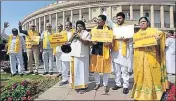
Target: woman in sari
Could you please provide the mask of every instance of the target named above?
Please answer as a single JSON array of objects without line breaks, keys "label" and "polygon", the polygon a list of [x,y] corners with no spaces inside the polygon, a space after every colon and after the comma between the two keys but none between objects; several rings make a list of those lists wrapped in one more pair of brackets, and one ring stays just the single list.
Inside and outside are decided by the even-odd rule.
[{"label": "woman in sari", "polygon": [[163,92],[165,92],[168,87],[168,81],[166,73],[165,58],[165,34],[155,28],[150,28],[149,25],[149,21],[146,17],[142,17],[139,19],[140,29],[137,33],[134,34],[133,39],[135,45],[135,38],[134,36],[138,34],[145,34],[149,35],[152,33],[153,33],[155,38],[157,41],[157,45],[153,45],[151,46],[134,48],[134,58],[133,62],[134,70],[134,84],[132,92],[132,98],[134,98],[134,100],[160,100],[162,96]]}]

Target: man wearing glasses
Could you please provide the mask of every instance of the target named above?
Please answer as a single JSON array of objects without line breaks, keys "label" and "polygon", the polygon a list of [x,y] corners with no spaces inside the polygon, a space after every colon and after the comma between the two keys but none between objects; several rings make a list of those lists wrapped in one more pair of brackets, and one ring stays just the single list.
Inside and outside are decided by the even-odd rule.
[{"label": "man wearing glasses", "polygon": [[[28,60],[29,74],[33,74],[34,73],[33,68],[33,64],[32,66],[33,61],[33,57],[34,57],[35,63],[35,74],[38,75],[39,60],[39,45],[33,45],[30,43],[26,42],[27,54]],[[22,25],[20,21],[19,23],[19,29],[20,33],[22,33],[26,35],[27,35],[26,38],[26,40],[31,40],[29,39],[33,36],[39,36],[40,35],[39,32],[37,32],[35,28],[37,27],[33,24],[34,23],[30,24],[30,30],[26,31],[27,30],[22,30]]]}]

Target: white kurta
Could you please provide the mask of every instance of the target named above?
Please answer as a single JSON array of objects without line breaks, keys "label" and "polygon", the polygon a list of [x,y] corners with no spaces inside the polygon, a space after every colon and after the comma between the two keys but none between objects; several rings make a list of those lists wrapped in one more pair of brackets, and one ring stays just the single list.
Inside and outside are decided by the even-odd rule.
[{"label": "white kurta", "polygon": [[175,51],[176,53],[175,48],[176,48],[175,45],[175,41],[176,39],[174,38],[170,38],[170,37],[166,39],[166,63],[167,73],[174,74],[176,74],[175,71],[176,66],[175,68],[176,61],[175,56],[176,55]]},{"label": "white kurta", "polygon": [[[72,49],[73,49],[71,53],[71,55],[74,59],[74,64],[73,68],[71,65],[71,69],[70,82],[73,88],[78,89],[82,88],[86,88],[88,87],[89,75],[89,52],[90,50],[88,45],[85,45],[78,40],[73,40],[72,44],[71,45]],[[89,40],[91,39],[91,35],[85,30],[83,30],[80,35],[80,37],[84,40]]]}]

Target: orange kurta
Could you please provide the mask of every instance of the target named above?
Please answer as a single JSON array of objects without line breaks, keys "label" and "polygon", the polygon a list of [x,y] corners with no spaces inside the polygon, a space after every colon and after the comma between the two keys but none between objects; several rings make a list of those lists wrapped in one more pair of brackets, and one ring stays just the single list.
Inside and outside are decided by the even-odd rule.
[{"label": "orange kurta", "polygon": [[[90,72],[107,73],[111,73],[111,63],[110,50],[109,46],[105,46],[103,43],[103,55],[98,55],[92,54],[90,57]],[[103,27],[103,30],[109,30],[109,29],[105,24]],[[94,28],[98,28],[96,27],[98,26],[94,27]]]}]

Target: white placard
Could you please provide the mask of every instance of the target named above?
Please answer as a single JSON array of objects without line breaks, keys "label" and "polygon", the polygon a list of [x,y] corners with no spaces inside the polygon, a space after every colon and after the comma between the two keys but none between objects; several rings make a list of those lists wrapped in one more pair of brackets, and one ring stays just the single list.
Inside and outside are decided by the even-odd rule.
[{"label": "white placard", "polygon": [[127,25],[125,26],[117,27],[113,29],[114,38],[117,39],[121,39],[122,37],[127,38],[132,38],[134,33],[134,25]]}]

